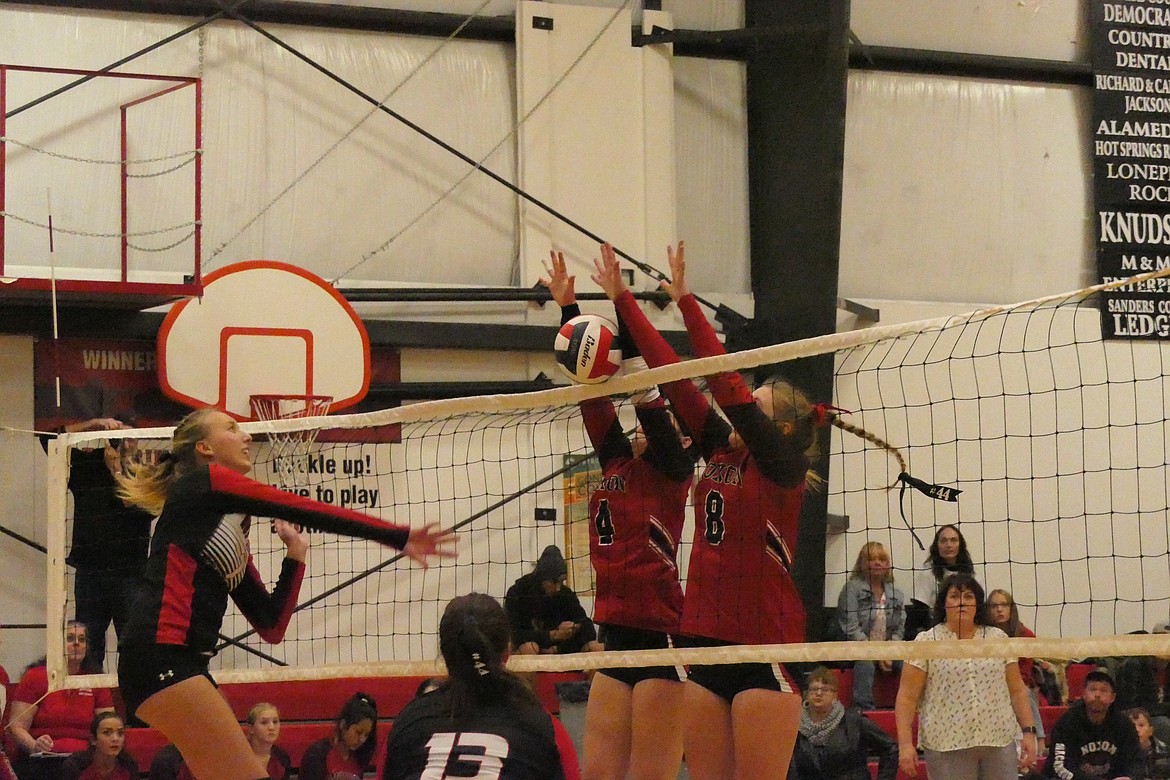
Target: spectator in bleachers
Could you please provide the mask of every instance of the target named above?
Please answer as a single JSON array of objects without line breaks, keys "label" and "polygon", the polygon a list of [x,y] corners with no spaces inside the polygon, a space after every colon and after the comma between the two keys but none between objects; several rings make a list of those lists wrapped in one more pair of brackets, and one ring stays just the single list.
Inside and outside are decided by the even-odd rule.
[{"label": "spectator in bleachers", "polygon": [[935,534],[925,564],[926,568],[915,572],[911,600],[907,608],[907,616],[904,634],[907,639],[912,639],[923,630],[933,625],[933,610],[941,583],[949,575],[959,573],[974,574],[974,564],[964,537],[955,525],[948,524],[940,527]]},{"label": "spectator in bleachers", "polygon": [[[130,427],[120,420],[109,418],[95,418],[65,425],[64,432],[111,431],[111,439],[90,449],[74,449],[71,454],[68,487],[73,496],[72,541],[66,562],[74,568],[75,616],[89,628],[87,667],[99,672],[103,667],[106,649],[106,632],[112,621],[117,637],[121,636],[146,563],[152,517],[148,512],[128,504],[117,495],[118,482],[125,470],[127,462],[139,458],[134,440],[114,438],[117,432]],[[42,445],[47,446],[48,436],[42,436]]]},{"label": "spectator in bleachers", "polygon": [[125,728],[121,717],[114,712],[98,712],[93,718],[90,728],[90,744],[88,748],[70,755],[63,764],[60,776],[62,780],[137,780],[139,772],[138,765],[130,754],[125,751]]},{"label": "spectator in bleachers", "polygon": [[261,765],[266,767],[270,780],[284,780],[292,775],[291,761],[288,753],[276,744],[280,733],[280,717],[276,706],[266,702],[255,704],[249,711],[246,720],[246,732],[248,740]]},{"label": "spectator in bleachers", "polygon": [[177,747],[173,743],[169,743],[157,751],[152,760],[148,776],[150,780],[195,780]]},{"label": "spectator in bleachers", "polygon": [[307,747],[302,758],[298,776],[302,780],[359,780],[370,767],[377,742],[377,723],[378,717],[376,703],[369,695],[358,692],[349,698],[335,721],[334,734],[313,743]]},{"label": "spectator in bleachers", "polygon": [[[1018,662],[1011,659],[981,658],[942,658],[926,660],[907,659],[904,666],[895,708],[901,770],[910,777],[917,777],[918,757],[912,734],[915,711],[919,719],[919,742],[924,751],[928,775],[932,778],[1015,778],[1018,771],[1031,769],[1036,759],[1036,730],[1027,690],[1020,676]],[[1005,633],[987,624],[982,587],[971,574],[959,573],[944,579],[935,602],[936,625],[916,636],[915,642],[962,640],[1005,639]],[[1016,735],[1022,731],[1024,737],[1017,753]]]},{"label": "spectator in bleachers", "polygon": [[[839,596],[836,616],[840,633],[845,640],[862,641],[902,640],[905,620],[905,596],[895,585],[890,555],[880,542],[872,541],[862,546],[850,576]],[[858,661],[854,663],[852,695],[853,704],[863,710],[875,709],[873,692],[875,671],[890,673],[901,670],[901,662],[884,660],[880,661]]]},{"label": "spectator in bleachers", "polygon": [[586,613],[577,596],[566,584],[567,566],[560,548],[550,544],[542,553],[531,573],[521,576],[507,591],[504,604],[511,626],[512,641],[517,654],[562,654],[605,649],[598,641],[595,626]]},{"label": "spectator in bleachers", "polygon": [[[110,690],[84,688],[64,689],[48,693],[48,681],[45,660],[40,660],[26,670],[13,694],[9,722],[10,731],[19,753],[13,757],[13,766],[20,780],[55,779],[65,759],[69,754],[86,749],[89,744],[90,726],[95,714],[114,710]],[[65,633],[67,672],[72,675],[82,674],[87,651],[87,627],[76,621],[69,621]]]},{"label": "spectator in bleachers", "polygon": [[1139,707],[1127,710],[1125,714],[1131,719],[1136,730],[1144,759],[1145,773],[1146,780],[1170,780],[1170,748],[1161,740],[1156,737],[1151,722],[1149,712],[1143,708]]},{"label": "spectator in bleachers", "polygon": [[895,741],[858,709],[844,707],[838,698],[838,681],[833,672],[824,667],[818,667],[809,674],[797,740],[789,775],[794,780],[871,780],[867,761],[871,754],[879,760],[876,780],[894,780],[898,767],[898,749]]},{"label": "spectator in bleachers", "polygon": [[508,617],[496,599],[484,594],[473,593],[453,599],[445,609],[439,625],[439,645],[449,675],[436,690],[417,696],[395,717],[388,740],[380,780],[419,780],[424,777],[537,778],[541,780],[580,780],[579,766],[572,741],[558,720],[548,714],[525,684],[505,667],[511,647]]},{"label": "spectator in bleachers", "polygon": [[1073,703],[1054,725],[1051,734],[1051,751],[1043,776],[1067,780],[1071,778],[1145,778],[1143,767],[1144,761],[1136,729],[1127,717],[1113,707],[1116,697],[1116,687],[1113,677],[1101,667],[1087,674],[1082,700]]},{"label": "spectator in bleachers", "polygon": [[[988,594],[986,606],[989,623],[1002,631],[1009,637],[1020,637],[1035,638],[1035,634],[1020,621],[1018,608],[1011,593],[1003,589],[995,589]],[[1034,675],[1034,663],[1032,658],[1020,657],[1018,661],[1021,677],[1028,688],[1037,730],[1037,741],[1038,755],[1045,754],[1045,737],[1039,711],[1039,695]]]}]

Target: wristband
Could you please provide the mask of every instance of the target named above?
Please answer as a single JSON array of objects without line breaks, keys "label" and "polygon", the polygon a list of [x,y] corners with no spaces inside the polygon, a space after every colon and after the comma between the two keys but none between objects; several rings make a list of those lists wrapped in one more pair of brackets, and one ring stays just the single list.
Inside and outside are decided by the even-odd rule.
[{"label": "wristband", "polygon": [[1034,735],[1038,733],[1037,727],[1033,725],[1029,726],[1024,726],[1021,730],[1023,734],[1032,734]]}]

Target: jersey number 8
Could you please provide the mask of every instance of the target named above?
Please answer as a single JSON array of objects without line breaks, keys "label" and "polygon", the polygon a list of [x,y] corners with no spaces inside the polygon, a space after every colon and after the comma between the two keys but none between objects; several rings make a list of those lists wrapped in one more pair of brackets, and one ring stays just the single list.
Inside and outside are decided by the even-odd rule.
[{"label": "jersey number 8", "polygon": [[721,493],[715,490],[710,490],[706,496],[704,510],[705,514],[704,523],[705,530],[704,535],[707,542],[714,546],[719,545],[724,538],[725,530],[725,525],[723,517],[724,507],[724,499]]}]

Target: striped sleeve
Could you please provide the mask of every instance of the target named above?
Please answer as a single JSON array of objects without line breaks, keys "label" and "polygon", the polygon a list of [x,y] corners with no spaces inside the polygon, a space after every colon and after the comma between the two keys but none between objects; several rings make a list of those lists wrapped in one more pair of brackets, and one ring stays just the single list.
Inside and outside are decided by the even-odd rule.
[{"label": "striped sleeve", "polygon": [[278,518],[314,529],[378,542],[400,550],[405,548],[410,531],[409,527],[390,524],[371,516],[289,493],[263,484],[216,464],[210,464],[209,469],[211,490],[222,511],[243,513]]}]

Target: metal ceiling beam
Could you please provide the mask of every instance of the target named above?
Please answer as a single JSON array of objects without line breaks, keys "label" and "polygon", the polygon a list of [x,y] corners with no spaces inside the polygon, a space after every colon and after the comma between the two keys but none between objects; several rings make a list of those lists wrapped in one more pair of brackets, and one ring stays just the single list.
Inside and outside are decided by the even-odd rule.
[{"label": "metal ceiling beam", "polygon": [[[420,349],[447,349],[546,352],[551,351],[558,327],[553,325],[490,324],[395,320],[366,320],[365,324],[372,346]],[[161,313],[131,312],[123,310],[64,307],[58,311],[60,337],[115,338],[155,341],[164,317]],[[45,339],[53,338],[52,308],[42,305],[0,305],[0,334],[20,334]],[[685,331],[666,331],[663,335],[679,355],[692,355]]]},{"label": "metal ceiling beam", "polygon": [[[463,14],[414,11],[281,0],[252,0],[239,9],[255,22],[358,30],[448,38],[463,24],[459,39],[515,43],[514,16],[482,16],[469,19]],[[1069,62],[866,45],[854,37],[849,48],[849,67],[855,69],[1052,84],[1091,85],[1091,66],[1086,62]],[[730,30],[657,30],[647,35],[633,29],[632,40],[636,45],[669,42],[674,45],[674,56],[745,61],[761,42],[809,31],[803,26],[795,24]],[[191,17],[204,17],[224,11],[221,4],[212,0],[2,0],[3,4]]]}]

